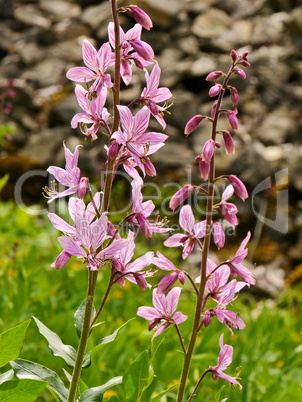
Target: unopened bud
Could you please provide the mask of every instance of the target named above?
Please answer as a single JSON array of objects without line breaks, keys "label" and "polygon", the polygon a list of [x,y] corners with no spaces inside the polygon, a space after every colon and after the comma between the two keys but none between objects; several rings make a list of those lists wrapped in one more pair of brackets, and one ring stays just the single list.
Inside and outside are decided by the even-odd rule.
[{"label": "unopened bud", "polygon": [[237,108],[233,109],[235,110],[227,110],[227,115],[229,122],[231,126],[234,130],[238,129],[238,120],[237,116],[236,116],[238,112]]},{"label": "unopened bud", "polygon": [[231,100],[234,105],[237,105],[239,101],[239,95],[237,89],[235,87],[229,86]]},{"label": "unopened bud", "polygon": [[227,154],[233,154],[235,151],[235,145],[232,137],[228,130],[225,130],[222,132],[223,136],[224,143],[225,149]]},{"label": "unopened bud", "polygon": [[88,182],[89,182],[88,178],[84,177],[82,177],[79,182],[77,187],[76,196],[81,199],[83,199],[85,196],[87,192],[88,188]]},{"label": "unopened bud", "polygon": [[246,188],[242,181],[236,176],[234,175],[230,175],[227,177],[233,186],[235,192],[244,202],[248,197],[248,193]]},{"label": "unopened bud", "polygon": [[184,134],[187,135],[191,134],[197,127],[203,119],[206,116],[199,115],[195,115],[188,121],[185,127]]},{"label": "unopened bud", "polygon": [[202,153],[203,159],[206,162],[210,162],[214,154],[215,148],[215,143],[213,140],[210,140],[206,141],[205,145],[204,145]]},{"label": "unopened bud", "polygon": [[183,203],[194,190],[195,188],[193,185],[187,184],[184,186],[174,194],[170,201],[169,206],[173,211],[182,203]]},{"label": "unopened bud", "polygon": [[222,76],[223,74],[223,72],[221,71],[214,71],[210,73],[209,73],[206,78],[205,80],[208,81],[212,81]]},{"label": "unopened bud", "polygon": [[129,12],[136,21],[147,30],[150,30],[153,26],[153,24],[149,16],[140,8],[135,5],[131,5],[127,7],[125,7],[125,9],[128,13]]},{"label": "unopened bud", "polygon": [[210,88],[209,92],[209,96],[211,97],[215,97],[216,96],[220,93],[222,86],[221,84],[218,84],[214,85],[214,86]]},{"label": "unopened bud", "polygon": [[115,140],[111,142],[109,146],[108,153],[109,160],[115,160],[116,156],[117,156],[119,151],[119,146],[118,144]]},{"label": "unopened bud", "polygon": [[237,58],[238,60],[238,55],[236,51],[234,50],[232,50],[230,54],[233,61],[234,62],[236,62]]}]

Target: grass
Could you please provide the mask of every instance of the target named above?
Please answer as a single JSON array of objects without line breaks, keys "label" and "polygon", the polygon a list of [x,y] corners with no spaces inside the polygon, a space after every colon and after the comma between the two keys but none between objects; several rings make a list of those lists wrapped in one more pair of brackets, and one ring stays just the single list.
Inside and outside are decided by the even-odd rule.
[{"label": "grass", "polygon": [[[208,374],[204,381],[197,400],[214,401],[216,393],[224,386],[220,399],[226,398],[233,402],[291,402],[301,400],[302,363],[301,319],[299,315],[302,305],[301,289],[289,289],[276,300],[257,300],[248,292],[242,293],[234,304],[234,310],[246,321],[247,327],[233,336],[214,318],[209,327],[204,330],[193,361],[189,385],[192,389],[205,368],[216,365],[219,349],[218,342],[221,332],[225,333],[224,339],[226,343],[234,346],[233,364],[227,370],[228,374],[235,375],[236,367],[242,366],[241,376],[243,388],[241,392],[221,380],[214,382]],[[46,216],[30,216],[11,203],[0,203],[0,252],[0,332],[35,316],[61,337],[64,343],[76,346],[78,341],[73,322],[73,314],[85,297],[87,273],[76,259],[72,259],[64,269],[57,271],[49,266],[61,250],[56,240],[57,232],[51,226]],[[135,315],[139,305],[151,305],[151,291],[142,292],[137,286],[128,284],[123,288],[116,286],[101,318],[104,322],[93,331],[89,344],[92,348],[103,337],[111,333],[129,319],[136,317],[123,328],[115,342],[109,344],[92,355],[92,365],[83,371],[83,378],[89,387],[98,386],[114,376],[123,375],[127,367],[141,352],[149,347],[151,336],[147,329],[147,321]],[[182,357],[177,337],[172,328],[167,333],[155,339],[152,347],[157,350],[153,362],[156,376],[145,397],[147,402],[151,394],[157,393],[177,383],[181,369]],[[69,370],[61,358],[52,356],[45,340],[32,322],[29,328],[21,357],[38,362],[58,372],[65,382],[62,367]],[[184,338],[188,337],[192,320],[191,308],[194,302],[194,296],[187,288],[178,308],[190,317],[181,327]],[[99,277],[96,299],[100,303],[109,272],[102,272]],[[122,387],[118,386],[107,392],[104,399],[116,394],[123,400]],[[139,255],[150,250],[150,244],[142,241],[139,247]],[[175,391],[171,391],[161,402],[175,401]],[[49,392],[41,394],[40,401],[53,401]],[[175,256],[177,250],[169,249]],[[1,373],[9,368],[3,367]]]}]

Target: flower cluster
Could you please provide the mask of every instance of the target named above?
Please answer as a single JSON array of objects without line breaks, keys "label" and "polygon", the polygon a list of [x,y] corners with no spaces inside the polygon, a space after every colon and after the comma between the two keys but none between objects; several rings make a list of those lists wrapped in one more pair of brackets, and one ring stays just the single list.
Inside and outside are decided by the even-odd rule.
[{"label": "flower cluster", "polygon": [[[194,350],[194,345],[186,349],[178,325],[186,320],[187,316],[176,310],[181,292],[181,287],[173,287],[178,280],[182,286],[188,278],[200,306],[192,332],[198,332],[202,326],[208,326],[214,316],[231,331],[245,328],[244,320],[227,308],[241,289],[254,284],[255,280],[248,268],[241,263],[247,255],[246,246],[251,234],[246,236],[233,258],[216,264],[208,256],[211,239],[218,249],[224,247],[226,238],[221,221],[213,218],[219,216],[234,227],[238,224],[237,207],[230,200],[235,194],[244,201],[249,195],[241,180],[233,175],[215,177],[215,152],[223,146],[227,154],[236,152],[232,134],[228,130],[217,131],[217,122],[220,115],[225,113],[233,130],[238,129],[237,106],[239,99],[237,88],[228,84],[232,74],[244,79],[246,74],[239,66],[248,66],[248,54],[231,51],[231,66],[228,72],[214,71],[207,76],[207,82],[223,78],[223,83],[214,83],[209,92],[209,97],[219,97],[214,103],[209,116],[195,115],[185,126],[185,135],[190,135],[203,120],[212,124],[212,137],[205,141],[202,152],[196,159],[201,177],[206,183],[205,187],[187,184],[174,194],[170,203],[171,210],[175,210],[183,204],[194,191],[201,192],[208,199],[206,219],[200,221],[195,219],[193,207],[188,204],[180,207],[179,224],[183,232],[171,234],[164,242],[165,247],[182,247],[182,256],[184,260],[195,250],[199,249],[202,254],[201,272],[197,279],[193,279],[190,273],[177,267],[159,251],[155,255],[152,250],[135,259],[135,231],[139,230],[145,237],[152,237],[153,233],[171,232],[165,220],[149,221],[155,207],[151,200],[143,201],[142,190],[146,176],[156,176],[156,170],[150,157],[164,145],[167,138],[165,134],[148,130],[150,119],[155,119],[163,130],[166,126],[164,112],[170,106],[166,103],[173,96],[168,88],[160,87],[161,69],[156,61],[152,47],[141,39],[142,28],[151,29],[152,22],[146,13],[137,6],[132,5],[117,8],[116,12],[128,12],[137,23],[126,32],[115,22],[108,25],[108,41],[97,50],[88,40],[83,40],[82,51],[84,66],[73,67],[66,73],[69,79],[76,82],[75,94],[82,111],[72,118],[71,125],[74,129],[79,126],[84,135],[94,141],[103,138],[107,141],[106,179],[103,188],[93,196],[87,177],[82,177],[78,166],[79,146],[72,153],[64,142],[65,160],[65,169],[50,165],[47,171],[57,179],[44,192],[50,203],[58,198],[70,196],[68,207],[71,225],[53,212],[48,215],[53,226],[64,234],[58,238],[62,251],[51,265],[57,269],[63,268],[72,256],[79,258],[89,272],[110,269],[110,282],[106,296],[114,284],[124,285],[126,280],[136,284],[143,290],[151,287],[146,279],[154,274],[154,269],[148,269],[152,265],[167,273],[153,291],[153,307],[139,307],[137,314],[150,322],[149,330],[155,330],[154,337],[160,334],[172,325],[176,328],[186,359],[192,359],[187,351]],[[131,177],[132,207],[118,225],[114,226],[108,217],[112,185],[117,171],[121,165]],[[145,84],[140,96],[127,105],[119,104],[120,76],[125,86],[130,85],[135,67],[145,72]],[[239,384],[236,379],[223,373],[232,360],[232,346],[224,345],[221,337],[221,348],[217,365],[208,369],[214,379],[220,377],[234,384]],[[228,183],[219,202],[213,205],[213,189],[226,179]],[[233,109],[227,110],[221,107],[225,91],[229,91]],[[110,112],[106,106],[109,93],[113,95],[113,107]],[[122,238],[120,230],[127,223],[127,238]],[[66,187],[62,192],[57,189],[57,182]],[[210,299],[216,303],[215,307],[206,307]],[[112,0],[113,9],[117,2]]]}]

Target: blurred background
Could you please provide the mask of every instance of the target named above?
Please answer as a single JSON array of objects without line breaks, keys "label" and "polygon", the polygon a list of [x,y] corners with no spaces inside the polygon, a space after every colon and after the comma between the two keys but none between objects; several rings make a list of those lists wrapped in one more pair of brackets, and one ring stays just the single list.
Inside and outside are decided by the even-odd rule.
[{"label": "blurred background", "polygon": [[[210,71],[228,69],[230,50],[249,51],[251,67],[246,69],[247,79],[243,81],[237,78],[230,83],[239,89],[239,128],[235,134],[236,153],[231,156],[219,153],[217,157],[217,174],[235,174],[245,182],[251,196],[245,203],[238,202],[240,223],[237,236],[230,236],[228,253],[249,229],[254,234],[250,249],[250,264],[258,280],[256,288],[242,299],[242,315],[251,321],[238,344],[242,345],[235,358],[239,362],[246,359],[250,372],[241,374],[247,384],[243,395],[230,397],[232,401],[283,401],[298,400],[298,383],[302,383],[301,350],[296,349],[301,341],[301,331],[302,225],[302,146],[301,142],[302,110],[302,6],[300,0],[140,0],[126,0],[118,5],[136,4],[150,15],[155,27],[141,38],[152,45],[162,71],[161,86],[169,86],[174,97],[165,132],[170,137],[163,148],[152,158],[159,174],[151,183],[161,186],[163,198],[170,197],[169,184],[200,183],[193,157],[200,153],[208,134],[208,127],[206,123],[187,138],[183,134],[185,123],[195,114],[209,114],[212,103],[207,93],[212,84],[204,80]],[[80,164],[83,174],[91,176],[97,187],[105,166],[103,141],[85,141],[82,132],[70,128],[71,118],[80,110],[74,95],[74,84],[65,78],[68,69],[82,64],[81,43],[88,38],[98,49],[107,39],[107,27],[111,17],[109,1],[91,0],[0,0],[0,224],[1,234],[0,277],[2,289],[0,328],[5,329],[35,314],[54,328],[57,323],[67,338],[72,327],[65,325],[65,311],[73,311],[84,298],[85,291],[81,288],[85,274],[74,262],[59,274],[49,267],[60,250],[55,241],[56,234],[45,217],[46,200],[42,196],[42,187],[47,184],[47,176],[43,174],[49,165],[64,166],[62,140],[72,149],[80,142],[85,147],[81,150]],[[135,70],[132,84],[123,91],[122,99],[125,104],[141,94],[144,76]],[[126,303],[122,289],[117,292],[114,306],[118,309],[125,303],[129,312],[121,317],[126,320],[131,310],[135,316],[137,304]],[[35,206],[36,217],[16,206],[15,197],[16,182],[24,177],[18,202],[28,207]],[[129,347],[129,352],[121,356],[117,367],[122,367],[141,346],[140,340]],[[129,198],[129,189],[121,181],[116,191],[119,201]],[[114,329],[120,317],[111,306],[108,328]],[[103,357],[98,356],[98,364],[104,379],[114,368],[104,368]],[[120,20],[125,31],[135,23],[123,13]],[[29,357],[34,354],[33,345],[25,347]],[[275,340],[270,349],[263,337]],[[141,322],[141,338],[148,336]],[[253,307],[250,313],[243,312],[246,304]],[[137,324],[130,323],[133,335],[137,331]],[[246,348],[253,348],[255,355],[251,358]],[[161,131],[156,122],[152,122],[152,129]],[[121,350],[110,350],[113,355],[120,356]],[[194,255],[189,263],[195,266]],[[42,359],[49,359],[45,350]],[[258,368],[259,359],[265,362]],[[169,379],[172,384],[178,375]],[[139,301],[146,303],[142,294]],[[25,176],[34,170],[38,173]],[[142,242],[142,249],[149,247]]]}]

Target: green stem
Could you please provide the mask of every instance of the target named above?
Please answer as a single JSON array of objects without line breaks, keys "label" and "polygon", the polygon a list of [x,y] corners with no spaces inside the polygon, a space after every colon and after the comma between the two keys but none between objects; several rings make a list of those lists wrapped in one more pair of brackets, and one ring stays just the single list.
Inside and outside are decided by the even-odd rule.
[{"label": "green stem", "polygon": [[196,395],[198,389],[202,381],[205,376],[209,371],[210,370],[205,370],[203,374],[202,374],[193,391],[191,395],[187,401],[188,402],[190,402]]},{"label": "green stem", "polygon": [[[206,209],[206,226],[207,230],[204,239],[202,253],[202,257],[200,273],[200,282],[198,291],[198,295],[196,303],[194,319],[191,335],[186,355],[185,356],[180,380],[180,384],[177,397],[177,402],[183,402],[187,380],[193,355],[200,326],[201,313],[204,306],[203,302],[206,282],[207,280],[206,272],[208,255],[209,255],[211,235],[211,231],[213,212],[214,186],[215,180],[215,157],[213,156],[211,160],[208,184],[208,193]],[[215,115],[213,119],[212,130],[212,140],[216,140],[217,126],[221,106],[227,83],[234,67],[235,66],[231,66],[230,70],[225,76],[217,102]]]},{"label": "green stem", "polygon": [[73,370],[72,377],[67,402],[74,402],[76,399],[78,386],[81,375],[82,370],[82,366],[85,354],[88,340],[90,332],[90,322],[93,310],[93,303],[98,271],[94,271],[88,270],[89,275],[87,295],[84,315],[83,324],[79,345],[76,357],[75,365]]},{"label": "green stem", "polygon": [[109,295],[111,289],[113,285],[112,276],[111,274],[110,278],[110,282],[109,283],[106,291],[101,304],[98,310],[92,320],[90,324],[90,328],[92,329],[92,328],[99,316],[102,311],[103,308],[106,302]]}]

